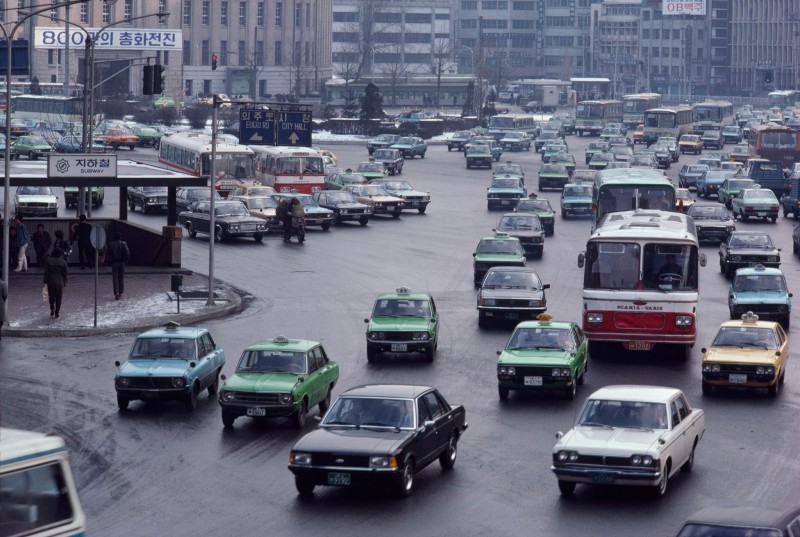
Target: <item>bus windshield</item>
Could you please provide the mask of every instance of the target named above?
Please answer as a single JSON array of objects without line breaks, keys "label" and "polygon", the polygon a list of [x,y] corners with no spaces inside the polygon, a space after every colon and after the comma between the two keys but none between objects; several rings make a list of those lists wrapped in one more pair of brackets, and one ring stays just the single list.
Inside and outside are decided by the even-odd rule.
[{"label": "bus windshield", "polygon": [[761,132],[761,147],[765,148],[780,149],[793,149],[797,147],[798,132],[778,131],[774,131],[772,132]]},{"label": "bus windshield", "polygon": [[515,121],[513,117],[494,116],[490,118],[489,128],[502,128],[507,128],[505,129],[515,128]]},{"label": "bus windshield", "polygon": [[[217,176],[223,176],[228,175],[237,179],[251,179],[255,177],[254,163],[252,154],[242,153],[217,153],[215,169]],[[208,176],[210,172],[211,153],[204,153],[201,157],[202,166],[201,175]]]},{"label": "bus windshield", "polygon": [[600,187],[597,203],[597,222],[608,214],[614,212],[641,209],[674,210],[675,204],[674,188],[670,185],[660,186],[609,185]]},{"label": "bus windshield", "polygon": [[671,291],[693,291],[697,289],[698,274],[697,249],[695,245],[665,244],[652,243],[645,244],[643,249],[639,244],[620,242],[592,242],[587,245],[584,281],[584,287],[588,289],[605,289],[630,290],[642,288],[648,290]]},{"label": "bus windshield", "polygon": [[645,113],[645,125],[649,127],[672,128],[676,126],[676,117],[674,114],[654,113]]},{"label": "bus windshield", "polygon": [[604,108],[600,105],[578,104],[576,108],[576,117],[581,118],[600,118],[604,117]]}]

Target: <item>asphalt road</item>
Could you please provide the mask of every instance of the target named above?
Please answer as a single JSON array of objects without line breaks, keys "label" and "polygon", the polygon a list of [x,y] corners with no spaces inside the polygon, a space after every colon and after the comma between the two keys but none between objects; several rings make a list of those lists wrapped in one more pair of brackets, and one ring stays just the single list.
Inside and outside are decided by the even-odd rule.
[{"label": "asphalt road", "polygon": [[[702,246],[710,261],[701,271],[698,344],[685,364],[666,353],[621,353],[592,364],[576,401],[565,401],[561,395],[515,393],[506,404],[498,401],[495,376],[496,350],[505,345],[511,326],[478,330],[470,255],[480,237],[490,233],[501,214],[485,210],[489,171],[465,169],[463,155],[435,145],[424,160],[407,161],[402,177],[421,190],[431,190],[432,202],[425,216],[407,211],[399,220],[376,216],[367,227],[344,225],[327,232],[310,229],[305,245],[286,245],[275,235],[258,244],[248,240],[216,246],[216,276],[253,295],[242,315],[206,324],[227,355],[226,373],[230,376],[245,345],[278,335],[319,340],[342,368],[335,394],[361,383],[417,383],[437,386],[450,402],[465,404],[470,427],[463,437],[455,470],[444,474],[436,463],[418,475],[414,496],[400,501],[388,494],[319,487],[312,500],[299,499],[287,467],[289,449],[301,435],[288,420],[237,420],[234,431],[223,431],[218,403],[204,395],[194,415],[178,404],[134,405],[128,413],[117,412],[113,385],[114,361],[126,357],[134,336],[51,339],[5,339],[0,362],[0,424],[56,433],[66,437],[90,535],[276,535],[283,533],[335,536],[387,535],[462,536],[508,535],[670,536],[692,512],[709,505],[739,503],[786,508],[800,499],[797,456],[800,372],[796,360],[790,361],[784,391],[774,400],[762,392],[718,391],[710,398],[701,396],[699,347],[709,344],[719,323],[727,318],[727,283],[717,269],[717,246]],[[668,494],[660,500],[648,499],[642,490],[579,487],[573,498],[561,498],[549,466],[556,432],[569,429],[585,396],[608,384],[653,384],[683,388],[693,406],[705,409],[707,430],[698,447],[694,472],[671,479]],[[435,296],[442,321],[439,349],[432,365],[422,359],[390,358],[367,364],[363,323],[377,294],[403,285]],[[552,287],[548,292],[549,311],[557,319],[580,319],[582,273],[575,260],[591,230],[589,220],[557,220],[555,236],[546,238],[544,258],[529,262]],[[777,223],[737,223],[737,229],[767,229],[783,249],[783,267],[791,290],[800,289],[799,261],[791,253],[792,222],[781,218]],[[201,236],[183,241],[184,266],[202,273],[208,270],[208,241]],[[368,157],[363,145],[332,146],[343,166],[354,165]],[[536,153],[518,153],[509,157],[523,165],[533,189],[540,160]],[[132,213],[131,220],[160,230],[165,217]],[[97,215],[116,215],[116,193],[111,190]],[[567,138],[579,164],[589,138]],[[137,150],[129,155],[153,162],[153,150]],[[544,193],[557,207],[558,192]],[[790,336],[795,337],[800,326],[794,322]],[[668,174],[677,182],[677,165]],[[680,164],[697,158],[682,155]]]}]

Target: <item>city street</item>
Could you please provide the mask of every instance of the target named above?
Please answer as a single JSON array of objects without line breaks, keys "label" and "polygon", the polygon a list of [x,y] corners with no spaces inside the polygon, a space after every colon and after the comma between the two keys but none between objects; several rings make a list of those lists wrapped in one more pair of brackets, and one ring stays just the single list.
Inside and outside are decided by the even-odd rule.
[{"label": "city street", "polygon": [[[390,494],[319,486],[311,500],[298,497],[288,463],[290,446],[318,423],[311,418],[301,433],[286,419],[238,419],[232,431],[224,431],[216,399],[203,394],[193,415],[179,403],[132,404],[129,412],[118,413],[114,388],[115,360],[125,360],[135,334],[85,338],[4,339],[0,345],[0,425],[55,433],[65,438],[87,521],[87,534],[108,536],[273,535],[356,536],[377,535],[464,536],[569,535],[623,537],[674,535],[688,516],[706,506],[740,504],[788,508],[800,498],[796,452],[800,406],[800,369],[797,356],[789,360],[785,388],[775,400],[762,391],[716,391],[713,397],[701,396],[700,348],[709,345],[719,323],[728,318],[727,282],[719,271],[716,245],[701,246],[709,261],[700,271],[698,343],[686,363],[666,352],[624,353],[593,359],[575,402],[558,394],[514,394],[504,403],[497,398],[496,359],[513,326],[478,329],[471,256],[480,237],[490,235],[502,212],[486,211],[486,191],[492,172],[466,168],[463,155],[432,144],[424,159],[407,160],[401,176],[418,190],[429,191],[433,200],[424,216],[408,210],[398,219],[376,215],[366,227],[346,223],[327,232],[309,228],[304,245],[286,244],[274,233],[260,243],[248,240],[216,244],[216,277],[249,294],[244,313],[204,324],[227,355],[224,373],[230,376],[244,347],[278,335],[321,341],[342,372],[334,396],[355,385],[370,383],[404,383],[436,386],[450,403],[464,403],[469,427],[459,444],[459,456],[453,471],[444,473],[436,462],[418,475],[414,495],[401,501]],[[561,497],[550,467],[556,432],[569,430],[586,396],[609,384],[645,384],[682,388],[691,404],[705,410],[707,430],[698,447],[694,470],[672,478],[666,497],[652,500],[640,489],[578,487],[574,497]],[[403,286],[433,294],[442,319],[438,351],[431,365],[421,356],[385,357],[368,365],[364,329],[376,295]],[[547,291],[548,311],[557,319],[581,321],[583,271],[576,264],[591,229],[590,219],[563,219],[556,215],[555,235],[546,238],[543,259],[527,261],[551,287]],[[790,291],[800,291],[800,262],[792,253],[793,220],[780,218],[777,223],[737,222],[737,229],[767,230],[782,250],[782,266]],[[201,235],[182,241],[183,267],[202,273],[208,273],[208,239]],[[524,167],[529,192],[535,192],[540,156],[532,151],[502,155]],[[344,169],[368,159],[364,144],[329,145]],[[106,188],[105,204],[93,215],[114,218],[118,213],[118,191]],[[166,215],[128,213],[131,221],[160,231]],[[580,170],[590,137],[566,137]],[[157,162],[154,149],[119,150],[119,157]],[[680,166],[699,157],[684,155],[667,172],[676,184]],[[558,212],[559,191],[543,192]],[[60,198],[59,216],[67,216],[60,189],[54,189]],[[800,325],[795,321],[789,338],[800,337]]]}]

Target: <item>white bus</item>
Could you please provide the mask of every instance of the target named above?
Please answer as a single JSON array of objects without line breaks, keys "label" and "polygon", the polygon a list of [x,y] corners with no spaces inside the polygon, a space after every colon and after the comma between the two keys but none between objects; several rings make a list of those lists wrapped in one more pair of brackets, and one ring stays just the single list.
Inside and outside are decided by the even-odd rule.
[{"label": "white bus", "polygon": [[489,120],[488,130],[490,135],[498,141],[504,137],[507,132],[521,131],[526,133],[535,138],[538,131],[537,122],[533,115],[503,114],[492,116]]},{"label": "white bus", "polygon": [[634,94],[624,95],[622,99],[623,103],[623,123],[630,128],[634,128],[638,125],[644,122],[644,115],[645,111],[661,107],[662,97],[660,93],[640,93]]},{"label": "white bus", "polygon": [[771,107],[777,106],[783,109],[792,106],[797,106],[800,101],[800,91],[796,90],[779,90],[768,93],[768,105]]},{"label": "white bus", "polygon": [[2,497],[0,508],[0,536],[56,536],[63,537],[85,535],[85,516],[80,503],[68,460],[66,448],[63,439],[53,435],[6,428],[0,428],[0,490]]},{"label": "white bus", "polygon": [[734,108],[732,103],[724,101],[705,101],[692,104],[693,116],[693,133],[700,134],[709,130],[721,130],[723,127],[734,123]]},{"label": "white bus", "polygon": [[[162,137],[159,148],[159,162],[167,167],[189,175],[209,178],[211,171],[211,156],[212,152],[211,135],[203,133],[178,133]],[[252,183],[255,178],[254,153],[249,147],[240,144],[217,140],[216,151],[215,172],[216,176],[215,187],[224,198],[238,186]]]},{"label": "white bus", "polygon": [[686,105],[680,105],[678,106],[667,106],[647,110],[644,114],[644,140],[648,145],[655,142],[660,137],[665,136],[679,138],[684,134],[693,133],[693,113],[692,108]]},{"label": "white bus", "polygon": [[578,266],[584,269],[583,302],[583,329],[589,339],[592,354],[607,351],[609,344],[616,343],[631,351],[650,351],[657,344],[674,344],[685,358],[696,341],[699,267],[705,265],[705,256],[699,253],[695,224],[690,217],[680,213],[639,209],[608,214],[592,234],[583,253],[578,256]]},{"label": "white bus", "polygon": [[57,125],[65,123],[78,123],[82,122],[83,106],[83,99],[79,97],[66,97],[58,95],[36,95],[22,94],[12,95],[12,119],[28,119],[44,121],[52,125]]},{"label": "white bus", "polygon": [[283,146],[255,146],[250,146],[255,154],[255,178],[262,184],[270,186],[279,192],[296,192],[309,194],[325,189],[325,166],[322,152],[312,148],[302,148]]},{"label": "white bus", "polygon": [[585,133],[599,135],[605,126],[609,123],[621,123],[623,119],[623,105],[622,101],[614,100],[595,100],[591,101],[581,101],[576,104],[575,121],[575,129],[580,137]]}]

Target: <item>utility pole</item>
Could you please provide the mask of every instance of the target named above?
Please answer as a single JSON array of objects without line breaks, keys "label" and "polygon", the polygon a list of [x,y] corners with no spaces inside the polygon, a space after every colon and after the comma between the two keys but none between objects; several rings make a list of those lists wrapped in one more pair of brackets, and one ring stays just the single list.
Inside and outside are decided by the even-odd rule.
[{"label": "utility pole", "polygon": [[483,45],[482,41],[483,17],[479,15],[478,22],[478,36],[477,40],[478,56],[477,72],[478,78],[478,86],[475,93],[478,106],[478,116],[479,124],[482,124],[483,116]]},{"label": "utility pole", "polygon": [[65,7],[65,30],[66,38],[65,42],[64,73],[64,96],[70,96],[69,86],[70,82],[70,27],[69,21],[70,19],[70,6],[68,3]]}]

